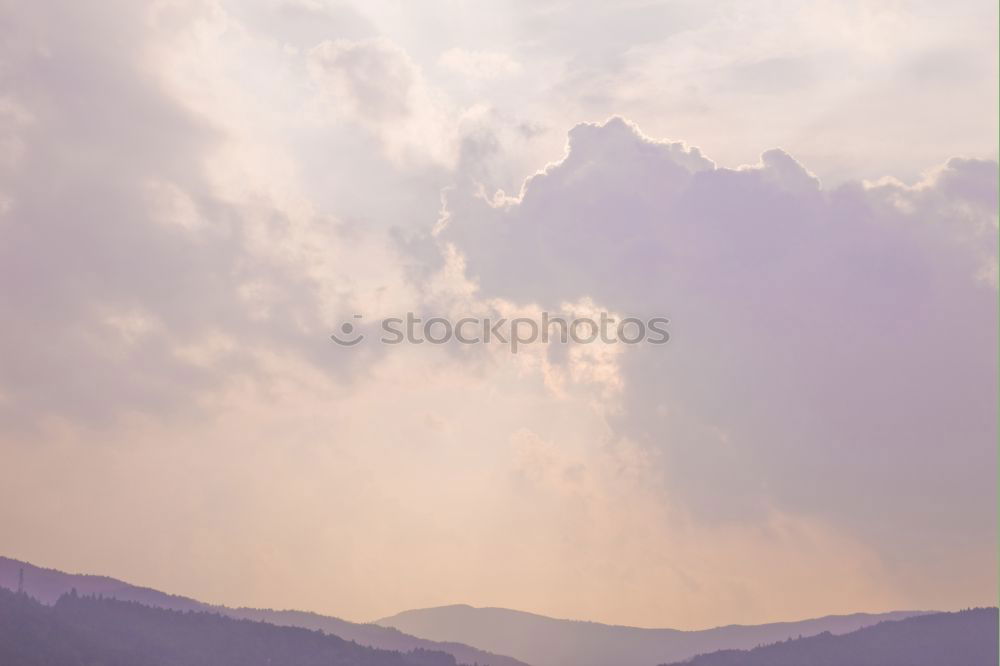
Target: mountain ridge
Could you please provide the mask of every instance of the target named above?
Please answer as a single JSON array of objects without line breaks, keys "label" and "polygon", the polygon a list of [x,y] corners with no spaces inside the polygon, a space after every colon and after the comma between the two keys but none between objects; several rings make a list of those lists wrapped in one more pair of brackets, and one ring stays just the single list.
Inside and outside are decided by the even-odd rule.
[{"label": "mountain ridge", "polygon": [[722,650],[700,655],[685,661],[660,666],[843,666],[939,666],[943,664],[960,664],[964,666],[993,666],[998,663],[998,609],[992,607],[971,609],[949,613],[937,613],[881,622],[843,635],[834,635],[828,632],[758,647],[751,650]]},{"label": "mountain ridge", "polygon": [[12,666],[46,666],[75,664],[91,666],[284,666],[458,666],[454,656],[445,652],[416,649],[405,652],[372,648],[324,632],[233,618],[214,612],[173,610],[93,595],[63,594],[53,605],[46,605],[23,593],[0,589],[0,663]]},{"label": "mountain ridge", "polygon": [[687,630],[616,625],[586,620],[560,619],[526,611],[458,604],[406,611],[368,623],[356,623],[310,611],[265,609],[216,605],[99,575],[71,574],[0,556],[0,586],[16,590],[19,570],[25,570],[25,591],[50,605],[73,588],[80,594],[110,597],[170,610],[217,613],[231,618],[320,631],[372,648],[405,652],[417,649],[449,653],[460,663],[496,666],[651,666],[688,659],[713,651],[746,649],[787,640],[797,635],[844,634],[885,621],[928,614],[934,611],[895,611],[887,613],[857,613],[758,625],[733,624],[705,629]]},{"label": "mountain ridge", "polygon": [[459,663],[483,666],[529,666],[519,660],[500,654],[496,654],[452,641],[437,641],[411,636],[394,628],[382,627],[373,623],[356,623],[334,617],[306,611],[261,609],[210,604],[187,597],[168,593],[148,587],[135,585],[108,576],[88,574],[72,574],[0,555],[0,587],[16,591],[20,569],[25,570],[24,588],[29,595],[45,604],[53,604],[64,594],[75,588],[80,595],[100,595],[174,611],[213,612],[234,618],[268,622],[277,626],[296,627],[322,631],[372,648],[402,651],[418,649],[445,652],[452,655]]},{"label": "mountain ridge", "polygon": [[394,627],[407,633],[435,640],[453,640],[482,649],[500,652],[537,666],[649,666],[690,658],[702,653],[723,649],[745,649],[803,635],[814,635],[827,631],[841,635],[882,621],[900,619],[929,613],[934,611],[894,611],[886,613],[857,613],[758,625],[734,624],[698,630],[634,627],[579,620],[564,620],[528,612],[492,607],[476,607],[466,604],[453,604],[427,609],[414,609],[376,620],[375,624]]},{"label": "mountain ridge", "polygon": [[644,631],[690,633],[733,628],[746,628],[795,624],[805,622],[815,622],[829,619],[878,618],[903,614],[907,616],[948,612],[935,610],[919,609],[872,612],[836,613],[798,620],[783,620],[756,624],[734,623],[712,626],[696,629],[680,629],[669,627],[628,625],[590,620],[550,616],[535,612],[496,606],[478,606],[466,603],[455,603],[416,609],[408,609],[392,615],[373,620],[368,624],[378,624],[406,614],[445,609],[457,609],[477,611],[496,611],[563,623],[570,623]]}]

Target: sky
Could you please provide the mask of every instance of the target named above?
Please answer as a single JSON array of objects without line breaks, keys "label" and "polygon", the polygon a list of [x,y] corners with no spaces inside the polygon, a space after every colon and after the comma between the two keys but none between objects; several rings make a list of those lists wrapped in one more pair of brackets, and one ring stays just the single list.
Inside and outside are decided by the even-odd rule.
[{"label": "sky", "polygon": [[[0,1],[0,553],[62,570],[102,574],[219,604],[311,610],[364,622],[412,608],[465,602],[610,623],[687,629],[892,609],[952,609],[996,603],[998,10],[994,2],[869,1],[367,2],[304,0]],[[371,338],[375,321],[409,312],[442,317],[536,317],[551,312],[670,318],[666,345],[530,344],[515,354],[504,344],[380,346]],[[360,322],[366,343],[342,348],[329,338],[345,322]]]}]

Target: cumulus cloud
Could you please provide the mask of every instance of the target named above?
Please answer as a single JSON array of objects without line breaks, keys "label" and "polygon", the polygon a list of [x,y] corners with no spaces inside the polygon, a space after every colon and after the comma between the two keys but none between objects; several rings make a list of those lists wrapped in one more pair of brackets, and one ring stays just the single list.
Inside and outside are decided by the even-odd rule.
[{"label": "cumulus cloud", "polygon": [[[719,167],[692,147],[649,139],[618,117],[601,125],[583,124],[571,130],[566,158],[528,179],[518,195],[483,196],[474,186],[450,193],[440,240],[457,248],[483,295],[552,308],[584,297],[617,313],[670,316],[672,341],[664,348],[631,349],[616,360],[624,388],[617,415],[610,416],[616,434],[661,452],[664,494],[705,520],[722,523],[765,515],[775,507],[828,520],[872,544],[908,584],[937,569],[951,542],[979,553],[993,553],[993,471],[995,467],[997,163],[955,158],[912,187],[891,180],[826,188],[790,155],[778,149],[765,152],[758,163],[734,169]],[[993,573],[983,569],[965,591],[990,588]]]}]

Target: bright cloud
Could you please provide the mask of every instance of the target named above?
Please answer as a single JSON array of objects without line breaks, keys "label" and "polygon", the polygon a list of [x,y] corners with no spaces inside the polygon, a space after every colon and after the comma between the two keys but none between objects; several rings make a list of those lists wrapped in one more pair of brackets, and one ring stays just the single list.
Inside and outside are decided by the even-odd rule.
[{"label": "bright cloud", "polygon": [[[452,3],[170,2],[4,3],[0,44],[0,301],[6,316],[0,337],[0,523],[8,552],[49,566],[106,573],[213,601],[303,608],[367,620],[406,608],[462,601],[614,622],[689,627],[899,607],[954,607],[989,602],[996,587],[995,509],[997,226],[996,100],[994,6],[968,1],[966,13],[912,3],[647,3],[584,7],[536,2],[457,13]],[[409,310],[445,316],[538,316],[542,310],[671,317],[671,342],[663,347],[534,345],[515,356],[504,345],[343,349],[327,340],[334,328],[359,312],[365,325]]]}]

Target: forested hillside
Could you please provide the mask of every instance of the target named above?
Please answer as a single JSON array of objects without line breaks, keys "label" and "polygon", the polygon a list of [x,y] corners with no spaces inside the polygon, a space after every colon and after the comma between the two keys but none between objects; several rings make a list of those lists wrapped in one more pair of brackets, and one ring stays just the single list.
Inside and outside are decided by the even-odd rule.
[{"label": "forested hillside", "polygon": [[87,666],[457,666],[454,658],[446,653],[420,650],[403,653],[365,647],[322,632],[293,627],[281,627],[260,622],[234,619],[211,613],[167,610],[114,599],[66,594],[52,606],[46,606],[25,595],[0,588],[0,664],[7,666],[62,666],[83,664]]}]

